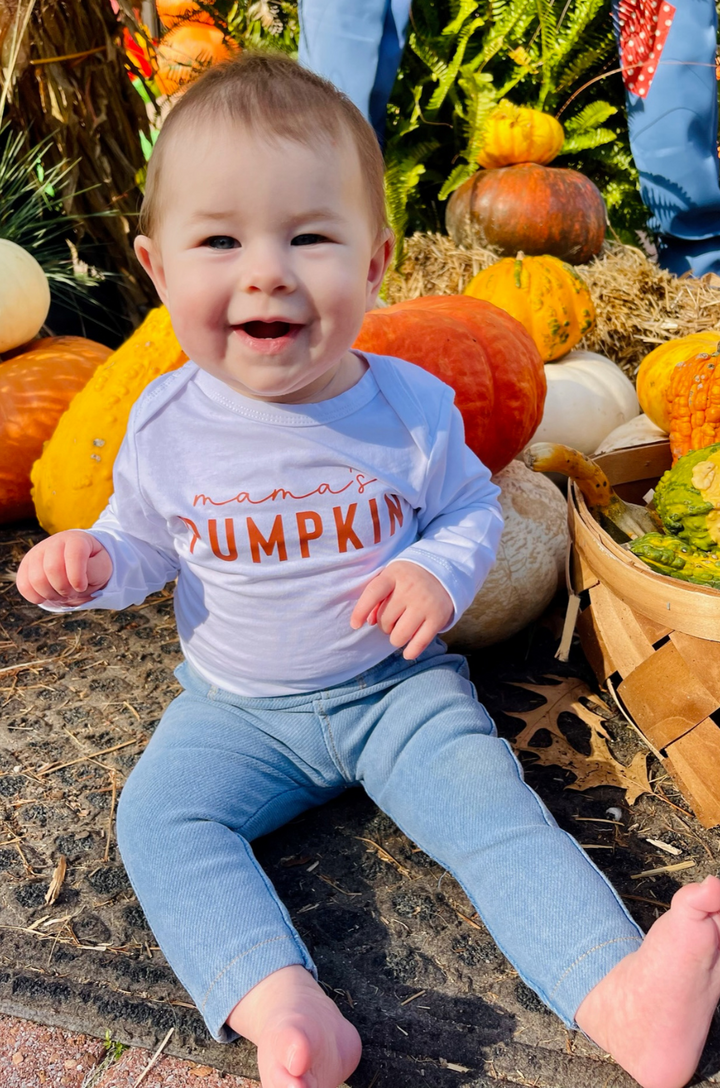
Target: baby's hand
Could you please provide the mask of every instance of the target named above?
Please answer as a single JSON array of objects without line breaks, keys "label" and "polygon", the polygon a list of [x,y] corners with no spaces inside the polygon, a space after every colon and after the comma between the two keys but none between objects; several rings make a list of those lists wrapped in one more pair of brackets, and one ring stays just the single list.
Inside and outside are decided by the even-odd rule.
[{"label": "baby's hand", "polygon": [[74,606],[88,602],[94,592],[104,587],[111,576],[113,567],[109,553],[92,535],[78,530],[69,530],[54,535],[42,541],[31,549],[24,557],[17,572],[17,589],[26,599],[35,604],[53,603]]},{"label": "baby's hand", "polygon": [[454,609],[450,596],[436,577],[415,563],[399,560],[392,562],[369,582],[353,610],[350,623],[355,630],[367,622],[371,625],[377,624],[390,638],[391,645],[399,648],[405,644],[404,658],[410,660],[417,658],[451,619]]}]

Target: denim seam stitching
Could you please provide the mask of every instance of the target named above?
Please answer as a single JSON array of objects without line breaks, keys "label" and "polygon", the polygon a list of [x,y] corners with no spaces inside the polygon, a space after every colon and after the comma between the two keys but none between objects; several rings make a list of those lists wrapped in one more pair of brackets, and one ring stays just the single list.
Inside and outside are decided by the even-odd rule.
[{"label": "denim seam stitching", "polygon": [[295,940],[291,935],[280,935],[258,942],[249,949],[239,954],[224,967],[210,984],[200,1007],[200,1011],[203,1011],[213,989],[222,977],[235,963],[260,947],[281,940]]},{"label": "denim seam stitching", "polygon": [[616,943],[620,943],[626,941],[633,941],[638,943],[642,943],[640,937],[618,937],[604,942],[593,947],[585,952],[574,961],[563,973],[556,984],[550,992],[551,997],[556,993],[565,978],[586,958],[601,949]]},{"label": "denim seam stitching", "polygon": [[322,705],[317,708],[317,715],[321,718],[325,725],[330,744],[331,753],[334,758],[336,765],[340,770],[346,781],[350,782],[350,776],[339,755],[335,742],[329,717]]}]

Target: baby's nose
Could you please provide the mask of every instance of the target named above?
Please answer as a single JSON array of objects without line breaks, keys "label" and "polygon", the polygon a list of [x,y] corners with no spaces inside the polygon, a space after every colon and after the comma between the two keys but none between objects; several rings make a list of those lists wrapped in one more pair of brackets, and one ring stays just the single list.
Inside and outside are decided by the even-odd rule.
[{"label": "baby's nose", "polygon": [[276,247],[259,247],[247,253],[241,264],[241,285],[244,291],[270,293],[291,290],[296,286],[290,263]]}]

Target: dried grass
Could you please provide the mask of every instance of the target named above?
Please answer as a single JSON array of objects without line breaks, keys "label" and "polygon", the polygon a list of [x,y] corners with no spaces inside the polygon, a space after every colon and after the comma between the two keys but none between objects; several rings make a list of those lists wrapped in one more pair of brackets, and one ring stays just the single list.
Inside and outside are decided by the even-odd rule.
[{"label": "dried grass", "polygon": [[[699,279],[677,278],[648,259],[641,250],[611,241],[605,245],[599,258],[576,268],[590,288],[597,310],[597,324],[581,345],[613,359],[633,378],[642,359],[655,345],[695,332],[720,328],[720,291],[710,276]],[[460,294],[475,274],[499,259],[495,252],[484,248],[460,249],[446,235],[417,233],[405,241],[403,258],[399,268],[387,274],[383,291],[386,302],[393,303],[427,294]]]}]

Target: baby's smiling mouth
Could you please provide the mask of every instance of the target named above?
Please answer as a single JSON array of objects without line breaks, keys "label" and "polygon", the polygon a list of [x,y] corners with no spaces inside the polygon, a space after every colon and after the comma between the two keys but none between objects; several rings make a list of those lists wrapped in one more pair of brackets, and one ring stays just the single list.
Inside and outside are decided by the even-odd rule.
[{"label": "baby's smiling mouth", "polygon": [[278,339],[299,328],[300,326],[296,324],[277,320],[271,321],[253,320],[242,324],[239,327],[250,336],[257,339]]}]

